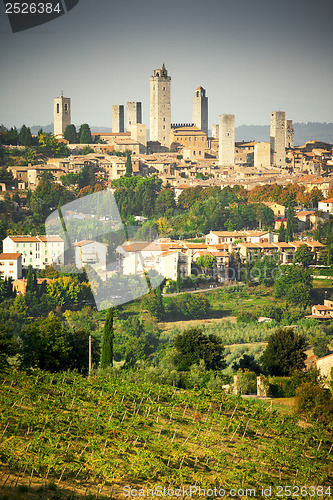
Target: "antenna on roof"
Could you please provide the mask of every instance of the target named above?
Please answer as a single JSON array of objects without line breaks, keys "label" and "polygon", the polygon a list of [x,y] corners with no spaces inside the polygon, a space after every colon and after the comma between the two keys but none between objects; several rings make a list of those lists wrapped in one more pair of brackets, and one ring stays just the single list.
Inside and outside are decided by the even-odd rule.
[{"label": "antenna on roof", "polygon": [[63,97],[64,96],[63,91],[62,89],[61,93],[61,97]]}]

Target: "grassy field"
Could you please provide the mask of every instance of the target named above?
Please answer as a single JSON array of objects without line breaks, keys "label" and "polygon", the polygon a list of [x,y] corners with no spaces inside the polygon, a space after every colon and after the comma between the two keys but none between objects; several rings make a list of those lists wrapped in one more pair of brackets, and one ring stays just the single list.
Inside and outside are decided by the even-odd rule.
[{"label": "grassy field", "polygon": [[[205,390],[180,390],[168,386],[133,383],[107,376],[86,379],[72,373],[52,374],[38,372],[33,375],[18,372],[1,377],[0,458],[2,473],[0,481],[0,499],[44,499],[79,498],[124,499],[124,486],[138,489],[159,487],[174,488],[188,487],[242,489],[233,498],[251,498],[243,493],[250,487],[258,492],[261,487],[276,489],[278,485],[323,486],[327,489],[333,482],[333,457],[330,431],[320,422],[310,426],[299,425],[298,419],[271,407],[261,400],[250,401],[237,396],[230,396]],[[328,498],[318,489],[311,498]]]}]

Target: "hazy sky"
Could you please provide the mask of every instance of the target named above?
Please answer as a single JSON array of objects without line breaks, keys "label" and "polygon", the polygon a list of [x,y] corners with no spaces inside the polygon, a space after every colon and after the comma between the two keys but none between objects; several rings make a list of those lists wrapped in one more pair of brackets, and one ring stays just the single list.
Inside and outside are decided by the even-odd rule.
[{"label": "hazy sky", "polygon": [[65,15],[39,27],[13,34],[1,3],[0,43],[1,47],[0,95],[1,109],[0,122],[6,126],[45,125],[53,122],[53,98],[59,96],[62,89],[72,102],[72,122],[77,125],[85,122],[95,126],[111,126],[111,104],[124,104],[128,101],[143,101],[143,122],[149,127],[149,79],[153,69],[161,67],[163,61],[171,78],[172,122],[192,122],[192,99],[195,89],[200,85],[206,89],[209,100],[209,127],[218,121],[218,114],[235,113],[236,126],[244,124],[268,124],[270,112],[278,109],[286,111],[286,118],[299,122],[317,121],[333,122],[333,51],[332,34],[333,0],[327,0],[209,0],[121,0],[80,0],[79,4]]}]

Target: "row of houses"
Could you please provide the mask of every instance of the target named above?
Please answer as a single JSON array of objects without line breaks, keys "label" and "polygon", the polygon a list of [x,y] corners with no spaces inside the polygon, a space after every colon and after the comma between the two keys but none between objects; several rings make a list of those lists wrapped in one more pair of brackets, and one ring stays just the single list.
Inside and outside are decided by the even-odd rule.
[{"label": "row of houses", "polygon": [[[125,274],[141,274],[145,271],[154,270],[169,279],[177,279],[178,270],[182,278],[190,275],[198,258],[205,256],[214,257],[216,272],[224,272],[229,266],[231,259],[237,257],[237,262],[242,263],[268,256],[276,262],[287,264],[293,261],[295,252],[302,245],[307,245],[311,251],[316,263],[320,251],[325,245],[311,239],[286,243],[277,241],[278,236],[270,231],[211,231],[206,235],[204,243],[199,243],[167,239],[162,239],[151,242],[125,242],[116,248],[116,264],[108,268],[108,245],[94,240],[84,240],[73,243],[75,264],[79,269],[88,265],[92,266],[102,279],[106,279],[111,268]],[[35,269],[45,269],[48,265],[55,264],[61,266],[67,263],[65,259],[65,241],[59,236],[32,236],[24,235],[22,236],[9,236],[3,240],[3,252],[0,256],[0,272],[4,277],[17,279],[22,277],[22,271],[30,265]]]}]

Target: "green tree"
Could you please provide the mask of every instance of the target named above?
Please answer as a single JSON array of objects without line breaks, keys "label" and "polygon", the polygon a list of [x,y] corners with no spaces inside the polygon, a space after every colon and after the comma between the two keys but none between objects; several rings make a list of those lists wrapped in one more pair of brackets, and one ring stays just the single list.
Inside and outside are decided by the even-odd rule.
[{"label": "green tree", "polygon": [[113,341],[114,337],[113,326],[113,321],[114,317],[113,308],[110,308],[107,313],[106,319],[104,327],[102,343],[100,363],[101,368],[104,369],[109,367],[113,365]]},{"label": "green tree", "polygon": [[149,294],[145,295],[142,299],[142,307],[147,310],[153,316],[159,321],[163,319],[164,315],[164,310],[161,289],[159,285],[155,290],[151,290]]},{"label": "green tree", "polygon": [[32,142],[32,137],[30,129],[24,125],[22,125],[18,138],[20,144],[24,146],[31,146]]},{"label": "green tree", "polygon": [[293,241],[294,231],[294,221],[293,210],[291,205],[290,204],[288,208],[287,219],[286,234],[285,241],[287,242],[291,242]]},{"label": "green tree", "polygon": [[300,245],[295,254],[295,261],[301,263],[304,268],[308,268],[311,263],[313,260],[313,256],[310,249],[309,248],[306,244],[301,244],[303,245]]},{"label": "green tree", "polygon": [[35,292],[37,292],[37,280],[36,275],[31,265],[29,265],[28,269],[26,287],[26,293]]},{"label": "green tree", "polygon": [[38,147],[41,153],[49,157],[68,157],[68,150],[64,142],[59,142],[55,136],[51,134],[45,133],[41,133],[38,137]]},{"label": "green tree", "polygon": [[12,335],[8,327],[1,323],[0,328],[0,372],[4,372],[9,368],[8,357],[13,356],[16,352],[16,346],[15,342],[12,337]]},{"label": "green tree", "polygon": [[67,140],[70,144],[74,144],[78,142],[77,133],[75,125],[71,124],[66,126],[63,136],[65,140]]},{"label": "green tree", "polygon": [[195,262],[197,266],[202,268],[204,272],[204,274],[206,274],[208,270],[212,270],[217,261],[216,257],[212,255],[208,254],[210,255],[202,255],[197,258]]},{"label": "green tree", "polygon": [[305,351],[307,346],[305,337],[301,334],[297,333],[294,328],[278,328],[269,338],[268,344],[260,359],[260,362],[267,374],[274,376],[291,376],[295,370],[301,370],[305,368],[304,360],[306,359]]},{"label": "green tree", "polygon": [[329,352],[329,348],[328,347],[329,341],[325,334],[323,332],[312,337],[311,340],[312,345],[314,354],[318,357],[322,357],[326,356]]},{"label": "green tree", "polygon": [[175,347],[177,351],[175,358],[175,362],[179,369],[183,369],[187,370],[194,364],[199,364],[202,359],[207,370],[221,370],[226,367],[226,363],[224,359],[224,347],[220,339],[214,334],[205,335],[202,329],[198,328],[190,328],[176,336],[175,343]]},{"label": "green tree", "polygon": [[166,213],[166,212],[170,212],[172,213],[176,207],[174,196],[172,189],[168,188],[166,189],[161,190],[156,199],[156,210],[157,214],[162,215]]},{"label": "green tree", "polygon": [[53,372],[63,371],[68,369],[70,365],[70,357],[71,347],[69,341],[69,331],[63,325],[61,321],[58,317],[52,315],[47,318],[39,319],[27,327],[22,329],[21,336],[21,344],[20,353],[23,367],[30,367]]},{"label": "green tree", "polygon": [[285,230],[284,222],[282,221],[279,229],[278,236],[278,241],[281,242],[285,242],[286,238],[286,228]]},{"label": "green tree", "polygon": [[81,145],[82,144],[90,144],[93,142],[92,139],[90,128],[88,124],[82,124],[80,127],[79,136]]},{"label": "green tree", "polygon": [[300,305],[303,307],[307,307],[311,302],[312,278],[309,269],[294,265],[292,266],[281,266],[282,275],[274,281],[274,292],[275,298],[286,298],[289,303],[296,305]]},{"label": "green tree", "polygon": [[232,363],[232,368],[234,371],[238,371],[239,369],[244,370],[248,370],[257,374],[258,376],[261,372],[261,368],[260,364],[256,361],[253,355],[242,354],[244,355],[236,362]]},{"label": "green tree", "polygon": [[131,156],[130,152],[127,152],[126,165],[126,176],[132,176],[133,171],[132,168]]},{"label": "green tree", "polygon": [[82,153],[82,155],[86,155],[92,153],[94,153],[95,152],[93,148],[88,145],[87,145],[83,148]]}]

